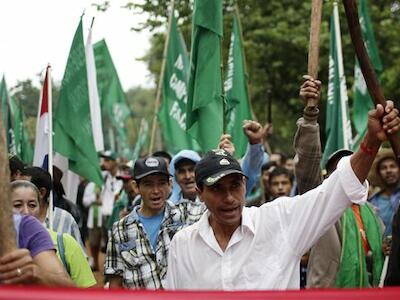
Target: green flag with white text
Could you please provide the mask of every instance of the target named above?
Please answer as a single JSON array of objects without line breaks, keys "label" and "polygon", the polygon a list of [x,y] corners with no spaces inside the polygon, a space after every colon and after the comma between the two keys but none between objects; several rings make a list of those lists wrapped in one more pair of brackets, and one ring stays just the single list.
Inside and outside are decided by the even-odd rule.
[{"label": "green flag with white text", "polygon": [[195,0],[194,4],[191,53],[190,62],[190,72],[188,90],[188,99],[186,121],[187,131],[199,144],[204,152],[217,147],[221,135],[223,131],[223,101],[221,71],[220,67],[221,63],[221,41],[223,34],[222,0]]},{"label": "green flag with white text", "polygon": [[129,106],[127,104],[126,96],[122,88],[117,71],[114,65],[112,58],[105,40],[101,40],[93,45],[95,59],[97,78],[97,85],[100,99],[103,118],[107,118],[111,123],[117,134],[117,142],[118,140],[117,151],[126,158],[128,158],[132,155],[128,141],[128,136],[126,126],[126,122],[131,113]]},{"label": "green flag with white text", "polygon": [[169,41],[168,45],[164,77],[162,89],[162,101],[158,116],[162,131],[166,150],[172,153],[175,153],[183,149],[200,150],[199,146],[195,140],[186,132],[186,109],[188,96],[187,91],[189,68],[189,59],[185,43],[177,27],[176,20],[172,13],[171,25],[169,35]]},{"label": "green flag with white text", "polygon": [[241,44],[242,44],[238,17],[235,13],[233,20],[233,26],[230,45],[226,76],[224,86],[227,104],[225,113],[227,122],[226,132],[232,136],[232,141],[235,146],[235,156],[242,157],[245,153],[248,141],[242,129],[243,121],[246,120],[252,119],[248,96],[247,85],[247,74],[245,74],[245,62]]},{"label": "green flag with white text", "polygon": [[86,62],[81,19],[74,36],[61,85],[58,103],[54,117],[54,150],[68,159],[69,169],[75,173],[85,178],[99,186],[102,185],[102,179],[97,152],[95,148],[91,125],[88,88]]},{"label": "green flag with white text", "polygon": [[[352,114],[352,119],[357,135],[354,147],[358,147],[359,142],[360,142],[365,134],[367,127],[368,111],[374,107],[373,102],[368,91],[366,84],[357,60],[357,58],[354,70],[354,84],[353,88],[354,94]],[[376,43],[371,20],[368,10],[367,0],[359,0],[358,8],[359,18],[363,39],[370,59],[378,78],[382,71],[382,65]]]},{"label": "green flag with white text", "polygon": [[325,130],[327,138],[322,159],[322,166],[325,166],[327,160],[332,153],[340,149],[351,149],[352,134],[351,133],[351,125],[349,117],[347,90],[343,67],[343,63],[341,43],[341,38],[339,18],[337,3],[334,3],[333,13],[331,17],[330,28],[330,42],[329,65],[328,99],[327,101],[326,116],[326,123]]}]

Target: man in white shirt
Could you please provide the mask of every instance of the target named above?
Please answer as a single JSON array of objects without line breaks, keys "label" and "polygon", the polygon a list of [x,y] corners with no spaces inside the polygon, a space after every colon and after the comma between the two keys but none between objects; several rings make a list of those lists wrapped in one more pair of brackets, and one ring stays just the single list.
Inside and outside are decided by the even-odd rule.
[{"label": "man in white shirt", "polygon": [[369,112],[368,131],[359,150],[350,157],[341,160],[335,172],[317,188],[305,194],[291,198],[282,197],[258,207],[243,208],[245,193],[245,177],[237,161],[224,150],[209,151],[195,167],[195,176],[199,197],[206,205],[208,210],[197,223],[182,230],[174,236],[169,250],[166,288],[175,289],[221,289],[225,290],[264,289],[299,289],[299,268],[300,258],[312,245],[342,214],[351,204],[365,202],[368,192],[368,183],[364,181],[381,144],[386,138],[386,133],[397,133],[400,128],[400,121],[397,110],[390,106],[386,106],[386,110],[379,104],[376,110]]}]

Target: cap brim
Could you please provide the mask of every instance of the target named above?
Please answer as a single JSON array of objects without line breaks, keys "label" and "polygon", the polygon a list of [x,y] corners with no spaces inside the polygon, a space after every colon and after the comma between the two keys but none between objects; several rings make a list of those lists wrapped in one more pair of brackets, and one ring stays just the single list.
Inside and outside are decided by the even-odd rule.
[{"label": "cap brim", "polygon": [[143,174],[142,174],[139,176],[134,177],[135,180],[138,180],[150,175],[155,174],[160,174],[165,175],[169,177],[171,177],[171,174],[167,173],[157,170],[152,170],[147,172]]},{"label": "cap brim", "polygon": [[231,174],[239,174],[247,178],[247,177],[242,171],[233,169],[229,169],[231,170],[224,170],[212,175],[207,177],[202,180],[202,183],[207,186],[211,186],[224,177]]}]

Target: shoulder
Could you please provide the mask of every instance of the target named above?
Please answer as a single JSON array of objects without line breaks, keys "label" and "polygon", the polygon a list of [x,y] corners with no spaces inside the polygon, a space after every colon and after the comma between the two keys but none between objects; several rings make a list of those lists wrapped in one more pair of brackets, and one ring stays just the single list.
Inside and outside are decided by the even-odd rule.
[{"label": "shoulder", "polygon": [[181,247],[183,242],[184,243],[191,243],[189,242],[198,236],[201,223],[200,221],[188,226],[187,226],[180,230],[174,235],[173,240],[175,243],[179,243],[179,247]]}]

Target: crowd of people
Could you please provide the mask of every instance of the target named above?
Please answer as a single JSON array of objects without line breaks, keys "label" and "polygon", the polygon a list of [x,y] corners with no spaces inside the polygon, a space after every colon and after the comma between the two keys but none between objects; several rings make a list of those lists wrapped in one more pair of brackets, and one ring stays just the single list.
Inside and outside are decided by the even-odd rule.
[{"label": "crowd of people", "polygon": [[[369,113],[367,133],[356,152],[341,148],[332,154],[323,167],[317,107],[305,105],[303,113],[297,122],[297,131],[294,136],[294,158],[282,153],[267,153],[265,145],[270,127],[251,120],[244,122],[243,129],[248,141],[247,151],[243,158],[235,159],[235,147],[229,135],[223,134],[216,148],[202,155],[192,150],[184,149],[172,156],[167,151],[158,151],[133,161],[123,161],[111,150],[99,154],[104,184],[99,187],[83,178],[79,184],[76,204],[66,199],[61,180],[63,171],[53,166],[53,177],[44,169],[26,165],[15,156],[9,157],[11,201],[14,212],[14,225],[17,233],[18,249],[0,258],[0,282],[6,284],[39,284],[51,286],[91,287],[97,285],[93,273],[104,269],[104,282],[97,283],[109,288],[241,290],[319,288],[355,288],[400,285],[399,205],[400,197],[400,165],[392,150],[381,146],[388,136],[400,132],[400,118],[393,102],[387,101],[385,107],[379,105]],[[310,100],[319,103],[321,82],[306,76],[300,88],[300,97],[306,104]],[[52,212],[49,199],[52,194],[54,205]]]}]

